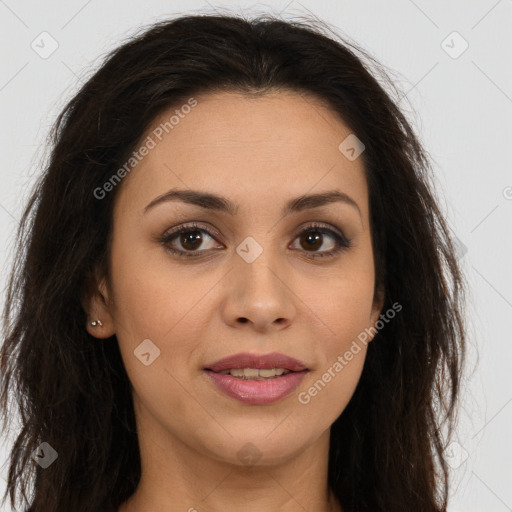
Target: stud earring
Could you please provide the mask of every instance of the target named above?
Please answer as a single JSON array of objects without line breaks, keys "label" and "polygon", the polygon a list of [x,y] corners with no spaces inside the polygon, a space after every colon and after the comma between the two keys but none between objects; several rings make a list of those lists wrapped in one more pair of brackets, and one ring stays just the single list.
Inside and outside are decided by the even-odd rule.
[{"label": "stud earring", "polygon": [[91,322],[90,321],[90,325],[94,327],[99,326],[103,326],[102,322],[99,320],[95,320]]}]

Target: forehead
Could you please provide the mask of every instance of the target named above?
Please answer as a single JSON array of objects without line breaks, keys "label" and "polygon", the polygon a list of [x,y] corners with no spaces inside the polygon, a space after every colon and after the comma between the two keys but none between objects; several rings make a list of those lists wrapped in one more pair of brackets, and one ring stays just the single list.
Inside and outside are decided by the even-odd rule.
[{"label": "forehead", "polygon": [[221,92],[194,96],[195,106],[185,108],[186,101],[167,110],[157,117],[142,138],[142,142],[152,139],[151,148],[125,180],[121,196],[135,196],[147,202],[171,188],[198,189],[230,197],[243,209],[245,203],[253,211],[252,206],[265,200],[280,207],[286,198],[335,188],[350,195],[358,202],[363,213],[367,212],[367,188],[362,159],[348,160],[339,149],[339,145],[351,132],[338,115],[314,97],[292,92],[279,92],[256,97],[239,93]]}]

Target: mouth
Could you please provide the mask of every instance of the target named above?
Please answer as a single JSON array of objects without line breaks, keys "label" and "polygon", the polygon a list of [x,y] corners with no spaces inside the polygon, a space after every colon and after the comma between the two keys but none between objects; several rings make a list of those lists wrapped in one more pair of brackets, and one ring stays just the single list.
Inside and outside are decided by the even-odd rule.
[{"label": "mouth", "polygon": [[239,354],[225,358],[205,367],[204,370],[210,381],[214,383],[219,390],[230,397],[249,404],[268,404],[280,400],[291,393],[299,384],[309,370],[304,363],[283,354],[275,353],[264,355],[259,355],[247,354]]}]

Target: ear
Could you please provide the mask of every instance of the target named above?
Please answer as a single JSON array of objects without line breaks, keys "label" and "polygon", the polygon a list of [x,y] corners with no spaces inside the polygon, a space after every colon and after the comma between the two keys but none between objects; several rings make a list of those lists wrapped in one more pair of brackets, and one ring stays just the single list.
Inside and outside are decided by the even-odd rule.
[{"label": "ear", "polygon": [[[372,306],[372,309],[370,317],[370,326],[377,329],[376,324],[380,317],[383,307],[385,299],[385,295],[384,290],[380,289],[376,289],[374,294],[374,298]],[[371,330],[372,334],[368,341],[372,341],[376,333],[373,334],[373,329]]]},{"label": "ear", "polygon": [[[111,298],[105,277],[99,279],[96,271],[94,277],[89,278],[87,283],[85,295],[82,301],[83,308],[87,314],[87,321],[86,330],[94,337],[101,339],[105,339],[113,336],[115,332],[111,308]],[[91,322],[100,320],[101,325],[92,326]]]}]

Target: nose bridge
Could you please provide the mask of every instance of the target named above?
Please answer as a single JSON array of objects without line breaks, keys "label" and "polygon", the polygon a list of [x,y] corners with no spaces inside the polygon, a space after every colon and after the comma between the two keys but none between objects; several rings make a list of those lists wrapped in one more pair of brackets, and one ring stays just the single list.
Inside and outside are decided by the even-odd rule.
[{"label": "nose bridge", "polygon": [[279,260],[279,255],[277,250],[270,244],[271,235],[265,236],[265,247],[254,238],[250,236],[243,240],[238,246],[236,250],[239,258],[235,266],[235,271],[242,273],[244,283],[243,287],[250,291],[256,292],[262,296],[269,295],[281,294],[283,286],[282,278],[278,280],[277,273],[284,272],[283,266]]},{"label": "nose bridge", "polygon": [[232,282],[231,289],[233,309],[231,313],[237,317],[230,319],[236,321],[244,318],[243,322],[250,321],[260,328],[285,321],[290,321],[293,315],[293,294],[287,285],[286,273],[283,258],[278,249],[270,246],[271,235],[267,234],[264,238],[265,247],[254,238],[249,236],[240,243],[236,249],[237,254],[231,278]]}]

